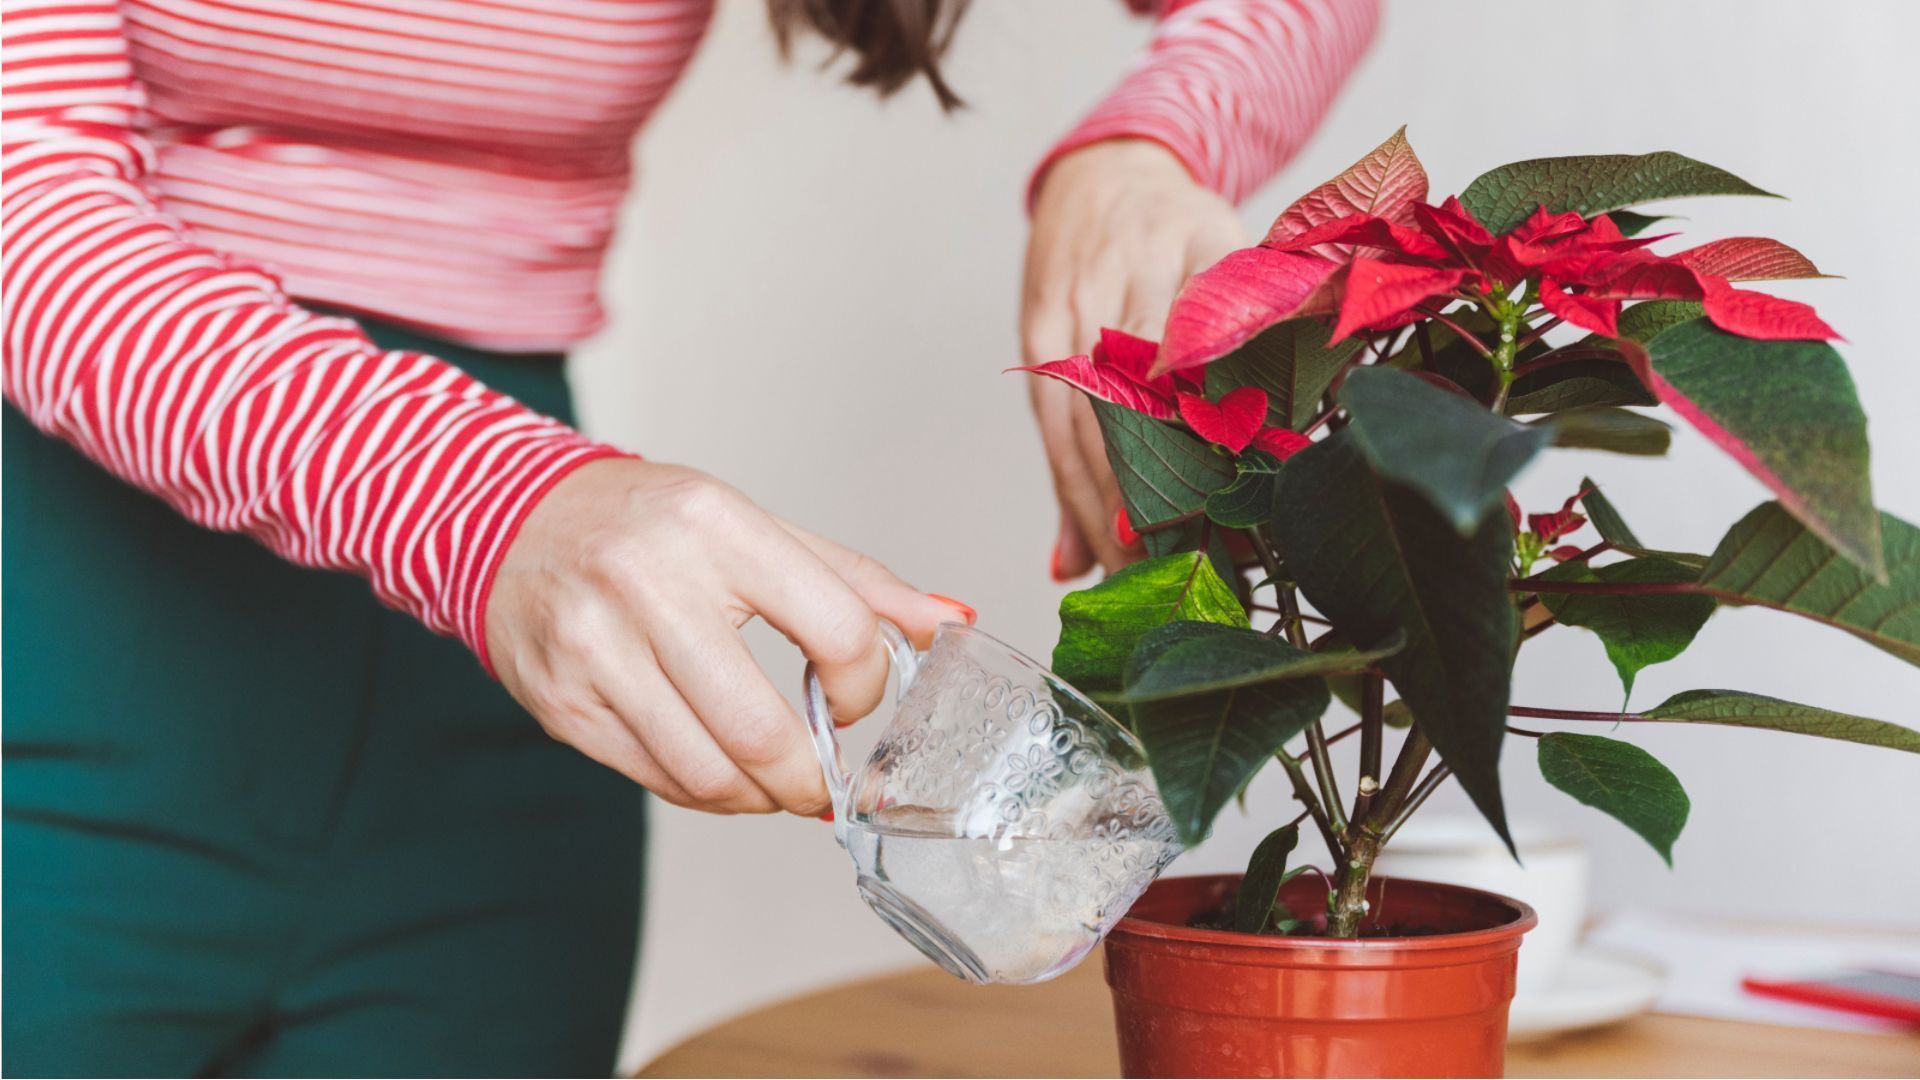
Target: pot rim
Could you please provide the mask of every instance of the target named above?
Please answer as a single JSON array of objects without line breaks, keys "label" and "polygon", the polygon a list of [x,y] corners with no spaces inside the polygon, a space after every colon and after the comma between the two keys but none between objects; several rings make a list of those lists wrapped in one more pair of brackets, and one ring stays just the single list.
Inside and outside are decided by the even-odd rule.
[{"label": "pot rim", "polygon": [[[1485,929],[1406,937],[1336,938],[1241,933],[1237,931],[1213,930],[1151,921],[1128,914],[1120,919],[1108,936],[1129,936],[1192,944],[1205,944],[1257,950],[1280,950],[1323,949],[1355,954],[1375,951],[1424,952],[1490,944],[1518,937],[1533,929],[1538,923],[1537,913],[1525,902],[1490,891],[1452,884],[1378,875],[1373,879],[1440,892],[1472,894],[1505,904],[1516,910],[1513,919]],[[1166,882],[1185,881],[1211,882],[1241,879],[1242,873],[1186,875],[1162,879]]]}]

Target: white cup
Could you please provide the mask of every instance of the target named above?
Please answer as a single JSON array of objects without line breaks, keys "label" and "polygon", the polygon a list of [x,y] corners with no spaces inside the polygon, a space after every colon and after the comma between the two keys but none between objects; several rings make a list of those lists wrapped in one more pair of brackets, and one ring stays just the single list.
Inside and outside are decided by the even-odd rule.
[{"label": "white cup", "polygon": [[[1517,864],[1485,822],[1475,816],[1414,816],[1396,833],[1376,861],[1374,872],[1388,876],[1470,886],[1524,901],[1536,910],[1539,926],[1527,934],[1518,957],[1517,995],[1528,996],[1547,991],[1578,942],[1586,915],[1589,864],[1586,850],[1577,838],[1530,823],[1517,823],[1511,828],[1522,862]],[[1384,900],[1391,906],[1391,890]]]}]

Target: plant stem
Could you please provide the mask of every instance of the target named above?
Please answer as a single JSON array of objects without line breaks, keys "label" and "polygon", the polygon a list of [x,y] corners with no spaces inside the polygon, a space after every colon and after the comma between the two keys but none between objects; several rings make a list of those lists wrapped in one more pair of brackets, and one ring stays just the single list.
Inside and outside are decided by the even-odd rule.
[{"label": "plant stem", "polygon": [[[1327,742],[1329,746],[1339,742],[1361,730],[1362,724],[1356,723],[1338,731],[1328,737]],[[1312,751],[1308,750],[1296,755],[1292,755],[1295,762],[1305,762]]]},{"label": "plant stem", "polygon": [[1492,351],[1474,335],[1463,328],[1460,324],[1438,310],[1422,306],[1416,309],[1418,313],[1447,327],[1484,357],[1492,358]]},{"label": "plant stem", "polygon": [[1409,732],[1385,784],[1375,795],[1365,818],[1353,823],[1346,833],[1347,843],[1344,856],[1337,860],[1338,869],[1332,902],[1328,915],[1330,936],[1356,937],[1367,910],[1365,895],[1373,864],[1384,841],[1383,826],[1409,803],[1420,773],[1432,751],[1432,745],[1416,725]]},{"label": "plant stem", "polygon": [[1309,748],[1310,760],[1330,821],[1335,832],[1344,834],[1348,828],[1336,776],[1333,771],[1328,750],[1329,744],[1320,720],[1316,719],[1308,727],[1306,732]]},{"label": "plant stem", "polygon": [[1300,762],[1291,755],[1283,751],[1275,756],[1289,776],[1296,799],[1302,803],[1318,828],[1328,849],[1331,858],[1337,863],[1344,857],[1344,847],[1340,841],[1302,769]]},{"label": "plant stem", "polygon": [[[1362,676],[1362,687],[1360,771],[1363,778],[1371,778],[1376,785],[1382,781],[1380,775],[1382,752],[1385,679],[1375,675]],[[1362,818],[1361,812],[1356,808],[1355,819]]]},{"label": "plant stem", "polygon": [[1543,737],[1548,733],[1534,730],[1520,728],[1509,725],[1505,727],[1506,733],[1532,738],[1539,738]]},{"label": "plant stem", "polygon": [[1432,345],[1429,325],[1426,321],[1415,322],[1413,331],[1415,339],[1422,357],[1423,367],[1432,368],[1434,364],[1434,353]]},{"label": "plant stem", "polygon": [[1519,346],[1517,338],[1521,315],[1525,306],[1502,302],[1495,305],[1494,314],[1498,322],[1498,340],[1490,358],[1493,364],[1498,382],[1497,391],[1490,405],[1491,411],[1501,413],[1515,376],[1514,365]]},{"label": "plant stem", "polygon": [[1344,860],[1340,863],[1332,905],[1328,913],[1328,934],[1337,938],[1356,938],[1367,911],[1366,892],[1372,868],[1380,847],[1381,840],[1369,830],[1362,830],[1360,835],[1353,837]]},{"label": "plant stem", "polygon": [[1443,762],[1433,768],[1408,797],[1406,804],[1384,828],[1380,844],[1384,847],[1393,836],[1443,782],[1452,775],[1450,770]]}]

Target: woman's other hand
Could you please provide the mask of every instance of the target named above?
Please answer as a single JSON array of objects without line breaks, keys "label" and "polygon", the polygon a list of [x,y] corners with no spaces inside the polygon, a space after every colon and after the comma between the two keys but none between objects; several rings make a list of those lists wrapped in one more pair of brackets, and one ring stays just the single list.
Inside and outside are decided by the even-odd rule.
[{"label": "woman's other hand", "polygon": [[789,524],[757,507],[739,491],[692,469],[623,458],[586,463],[556,485],[525,520],[496,574],[486,609],[488,655],[499,679],[551,735],[630,777],[670,803],[715,812],[820,814],[830,803],[804,724],[756,664],[738,630],[757,614],[785,634],[816,666],[837,721],[845,724],[874,710],[883,696],[889,665],[875,617],[886,616],[924,648],[940,622],[974,617],[963,604],[921,594],[873,560]]},{"label": "woman's other hand", "polygon": [[[1138,138],[1091,143],[1062,156],[1046,170],[1035,197],[1022,303],[1022,344],[1026,363],[1041,363],[1088,351],[1105,326],[1157,341],[1173,298],[1187,277],[1247,242],[1245,230],[1230,203],[1197,183],[1174,155],[1158,143]],[[1122,504],[1093,412],[1084,394],[1057,380],[1036,377],[1028,382],[1061,509],[1061,525],[1050,569],[1055,581],[1072,580],[1098,565],[1113,572],[1140,554],[1138,542],[1122,543],[1117,525]]]}]

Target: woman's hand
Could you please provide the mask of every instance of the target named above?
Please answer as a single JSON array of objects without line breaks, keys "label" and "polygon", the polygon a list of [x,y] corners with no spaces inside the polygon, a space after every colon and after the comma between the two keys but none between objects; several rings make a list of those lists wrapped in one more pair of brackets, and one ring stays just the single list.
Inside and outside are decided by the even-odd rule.
[{"label": "woman's hand", "polygon": [[[1245,232],[1231,204],[1195,182],[1180,161],[1158,143],[1134,138],[1093,143],[1061,157],[1047,170],[1035,201],[1023,291],[1022,342],[1026,363],[1040,363],[1088,351],[1104,326],[1157,340],[1173,298],[1187,277],[1247,242]],[[1055,581],[1071,580],[1099,565],[1112,572],[1139,555],[1138,544],[1122,545],[1115,526],[1122,504],[1092,409],[1082,393],[1054,379],[1036,378],[1028,383],[1061,507],[1061,527],[1050,568]]]},{"label": "woman's hand", "polygon": [[489,655],[501,681],[553,737],[622,772],[671,803],[716,812],[820,814],[830,803],[804,724],[759,669],[737,630],[757,614],[781,631],[814,662],[838,722],[847,723],[872,711],[883,697],[888,666],[875,615],[886,616],[924,647],[939,622],[973,618],[964,605],[919,593],[873,560],[777,519],[734,489],[693,469],[624,459],[586,463],[556,485],[527,517],[496,574],[485,615]]}]

